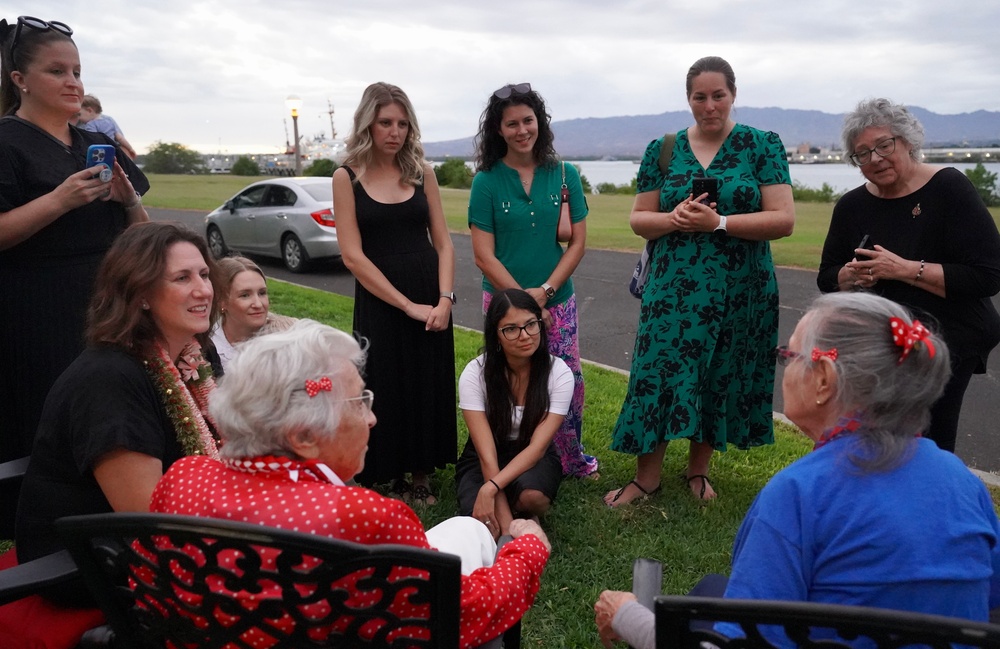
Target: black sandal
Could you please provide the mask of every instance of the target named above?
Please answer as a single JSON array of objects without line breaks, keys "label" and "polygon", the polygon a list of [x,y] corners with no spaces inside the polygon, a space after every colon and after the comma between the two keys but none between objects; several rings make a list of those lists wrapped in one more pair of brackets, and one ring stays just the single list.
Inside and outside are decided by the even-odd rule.
[{"label": "black sandal", "polygon": [[690,482],[696,479],[702,479],[701,489],[698,498],[702,501],[707,501],[705,494],[707,488],[710,484],[708,476],[703,474],[696,474],[691,476],[681,475],[682,479],[684,479],[687,485],[690,486]]},{"label": "black sandal", "polygon": [[632,480],[620,489],[618,491],[607,506],[610,507],[614,507],[614,503],[617,502],[629,485],[634,485],[642,494],[626,503],[622,503],[622,505],[630,504],[638,500],[645,500],[660,492],[662,488],[662,485],[658,485],[653,489],[648,491],[641,486],[636,480]]},{"label": "black sandal", "polygon": [[401,500],[405,502],[409,502],[410,497],[413,492],[413,488],[404,478],[397,478],[391,483],[388,495],[393,498]]}]

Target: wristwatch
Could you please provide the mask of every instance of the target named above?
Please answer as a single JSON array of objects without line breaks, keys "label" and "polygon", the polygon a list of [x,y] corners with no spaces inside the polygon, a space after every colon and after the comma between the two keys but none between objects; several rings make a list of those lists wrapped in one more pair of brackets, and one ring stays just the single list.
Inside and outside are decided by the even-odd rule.
[{"label": "wristwatch", "polygon": [[547,283],[541,283],[541,287],[544,291],[547,298],[550,299],[555,295],[556,291],[552,286]]},{"label": "wristwatch", "polygon": [[718,225],[714,231],[717,232],[727,233],[727,217],[720,214],[720,220]]},{"label": "wristwatch", "polygon": [[453,305],[456,303],[456,297],[454,292],[442,292],[439,297],[447,298],[451,301]]}]

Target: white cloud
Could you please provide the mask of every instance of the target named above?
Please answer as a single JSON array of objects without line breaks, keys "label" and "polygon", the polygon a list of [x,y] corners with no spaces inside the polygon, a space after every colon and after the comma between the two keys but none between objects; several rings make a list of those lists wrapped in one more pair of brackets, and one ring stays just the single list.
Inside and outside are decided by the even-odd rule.
[{"label": "white cloud", "polygon": [[156,140],[180,142],[201,150],[266,150],[285,145],[285,96],[295,93],[304,99],[299,128],[305,136],[329,131],[328,100],[334,104],[337,134],[346,136],[363,87],[380,80],[398,84],[411,96],[426,142],[472,136],[489,92],[507,82],[530,81],[545,97],[555,120],[685,110],[684,79],[688,66],[703,55],[718,54],[733,63],[739,88],[738,106],[770,106],[844,112],[864,96],[881,95],[941,113],[1000,110],[1000,67],[992,45],[1000,7],[994,2],[960,2],[961,8],[931,0],[891,0],[863,5],[847,0],[806,3],[789,0],[709,0],[666,2],[659,0],[508,0],[504,3],[383,1],[363,2],[304,0],[174,0],[162,3],[110,0],[87,4],[57,0],[31,0],[30,9],[10,12],[66,21],[75,29],[88,91],[95,92],[140,150]]}]

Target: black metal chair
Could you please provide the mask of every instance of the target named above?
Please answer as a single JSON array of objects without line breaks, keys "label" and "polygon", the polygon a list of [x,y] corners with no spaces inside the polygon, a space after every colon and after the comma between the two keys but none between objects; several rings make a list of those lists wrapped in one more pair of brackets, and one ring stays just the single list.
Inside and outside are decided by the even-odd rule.
[{"label": "black metal chair", "polygon": [[[858,639],[869,638],[867,645],[881,649],[895,649],[914,645],[943,649],[958,645],[973,647],[1000,647],[1000,626],[947,617],[873,608],[800,602],[731,599],[682,596],[661,596],[656,599],[656,647],[675,649],[699,649],[704,641],[723,649],[730,647],[745,649],[769,649],[777,647],[761,635],[760,626],[771,625],[782,627],[787,637],[800,648],[824,647],[829,649],[854,647]],[[692,621],[707,622],[725,621],[737,623],[743,630],[745,638],[731,640],[712,630],[692,628]],[[815,634],[816,629],[833,629],[842,640],[817,640]]]},{"label": "black metal chair", "polygon": [[[401,545],[365,545],[260,526],[206,518],[152,514],[107,514],[64,518],[56,522],[58,530],[116,635],[115,646],[162,648],[168,639],[180,646],[252,648],[247,635],[264,633],[273,649],[289,647],[459,647],[460,560],[455,556]],[[404,599],[426,611],[426,615],[400,618],[398,604]],[[371,601],[361,606],[357,593],[369,594]]]}]

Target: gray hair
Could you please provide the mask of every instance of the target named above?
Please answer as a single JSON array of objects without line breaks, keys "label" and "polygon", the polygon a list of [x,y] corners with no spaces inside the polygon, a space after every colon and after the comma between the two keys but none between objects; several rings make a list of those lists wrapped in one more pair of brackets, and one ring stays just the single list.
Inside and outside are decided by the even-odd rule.
[{"label": "gray hair", "polygon": [[902,349],[894,343],[889,321],[890,317],[896,317],[911,325],[914,319],[906,308],[885,298],[866,292],[847,292],[824,295],[816,300],[809,311],[811,315],[802,332],[801,350],[808,355],[814,347],[824,351],[836,347],[836,400],[841,413],[860,412],[866,427],[862,432],[860,448],[850,459],[853,464],[865,473],[888,470],[898,465],[910,451],[914,437],[926,430],[930,420],[930,408],[941,395],[950,376],[949,352],[943,339],[933,331],[933,323],[923,323],[932,333],[930,339],[935,351],[932,358],[928,345],[921,343],[915,344],[906,359],[900,362]]},{"label": "gray hair", "polygon": [[[252,338],[243,344],[234,359],[229,362],[216,390],[211,394],[209,409],[219,427],[223,443],[219,454],[224,458],[235,459],[270,454],[294,457],[287,444],[290,434],[305,433],[318,437],[333,437],[340,423],[344,405],[342,400],[354,395],[347,395],[348,381],[354,371],[363,368],[365,353],[359,342],[346,333],[309,319],[301,319],[284,331]],[[317,380],[328,376],[332,384],[331,392],[321,392],[311,399],[304,389],[306,380]]]},{"label": "gray hair", "polygon": [[[910,155],[914,160],[920,161],[920,153],[924,140],[924,129],[918,120],[902,104],[894,104],[891,100],[883,98],[871,99],[861,100],[853,111],[845,116],[842,132],[842,140],[845,152],[849,156],[854,150],[856,140],[865,129],[872,127],[888,127],[893,136],[904,139],[911,146]],[[847,158],[848,162],[854,166],[854,162]]]}]

